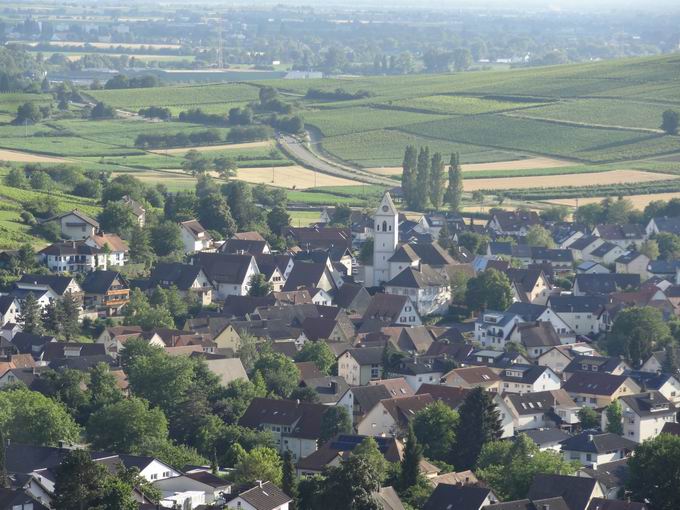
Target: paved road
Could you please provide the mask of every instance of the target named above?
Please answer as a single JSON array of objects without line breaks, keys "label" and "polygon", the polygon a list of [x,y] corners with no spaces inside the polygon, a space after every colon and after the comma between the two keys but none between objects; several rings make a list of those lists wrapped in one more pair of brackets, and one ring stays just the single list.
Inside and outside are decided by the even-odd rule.
[{"label": "paved road", "polygon": [[282,133],[277,135],[277,140],[281,147],[294,159],[302,164],[319,172],[327,174],[346,178],[360,182],[391,186],[398,186],[397,182],[391,179],[375,175],[365,171],[345,166],[337,165],[321,158],[308,149],[304,144],[294,137]]}]

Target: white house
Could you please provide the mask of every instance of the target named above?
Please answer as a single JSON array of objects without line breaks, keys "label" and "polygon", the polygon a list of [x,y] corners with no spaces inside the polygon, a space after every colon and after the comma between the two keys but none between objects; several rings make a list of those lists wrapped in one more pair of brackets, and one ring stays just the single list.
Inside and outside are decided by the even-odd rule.
[{"label": "white house", "polygon": [[579,462],[582,466],[589,467],[596,467],[601,464],[617,461],[628,457],[633,450],[637,445],[631,440],[612,433],[607,433],[595,434],[586,431],[571,437],[562,442],[562,454],[566,460]]},{"label": "white house", "polygon": [[289,510],[292,499],[271,482],[268,481],[264,482],[260,482],[253,488],[239,494],[239,496],[231,500],[227,504],[227,508],[231,510]]},{"label": "white house", "polygon": [[561,379],[550,368],[537,365],[530,365],[514,364],[500,370],[499,377],[501,378],[500,391],[506,393],[534,393],[542,391],[559,390],[561,386]]},{"label": "white house", "polygon": [[372,381],[378,380],[382,378],[382,365],[383,347],[365,347],[349,349],[342,353],[338,358],[338,375],[344,378],[349,385],[356,386],[365,385]]},{"label": "white house", "polygon": [[428,265],[422,264],[419,268],[410,267],[406,268],[384,285],[387,294],[408,295],[417,308],[418,313],[422,316],[443,313],[447,310],[451,300],[451,290],[448,278]]},{"label": "white house", "polygon": [[199,252],[211,248],[213,244],[213,238],[199,222],[195,219],[179,223],[180,227],[181,237],[185,253],[190,253]]},{"label": "white house", "polygon": [[0,326],[10,323],[16,323],[20,313],[20,303],[14,296],[8,295],[2,295],[0,298]]},{"label": "white house", "polygon": [[59,273],[86,273],[98,269],[108,269],[108,255],[102,250],[97,247],[91,246],[84,241],[67,241],[55,243],[38,252],[40,259],[52,272]]},{"label": "white house", "polygon": [[98,248],[102,253],[101,257],[105,258],[106,262],[106,266],[124,266],[128,259],[128,254],[129,250],[128,243],[115,234],[98,233],[85,239],[85,244],[94,248]]},{"label": "white house", "polygon": [[494,347],[501,351],[510,340],[511,334],[516,325],[522,322],[522,318],[517,314],[506,312],[486,311],[475,321],[474,340],[485,347]]},{"label": "white house", "polygon": [[605,307],[606,299],[601,297],[593,296],[582,296],[562,295],[550,297],[547,306],[563,320],[568,326],[572,330],[579,335],[596,334],[607,329],[607,325],[608,315]]},{"label": "white house", "polygon": [[418,412],[422,410],[434,401],[429,393],[420,395],[397,397],[379,401],[363,418],[357,425],[357,433],[361,435],[372,436],[402,436],[408,427],[408,423]]},{"label": "white house", "polygon": [[72,211],[50,218],[43,222],[47,222],[58,221],[63,238],[71,240],[83,240],[96,234],[100,227],[98,222],[82,212],[76,209]]},{"label": "white house", "polygon": [[619,399],[622,407],[624,436],[632,441],[639,443],[657,436],[662,430],[665,423],[676,423],[677,407],[658,391],[649,391],[643,393],[623,396]]},{"label": "white house", "polygon": [[259,274],[259,269],[253,255],[248,255],[198,252],[194,257],[193,264],[202,268],[205,274],[211,282],[216,291],[216,298],[223,299],[230,295],[243,296],[247,295],[250,289],[250,283],[253,276]]}]

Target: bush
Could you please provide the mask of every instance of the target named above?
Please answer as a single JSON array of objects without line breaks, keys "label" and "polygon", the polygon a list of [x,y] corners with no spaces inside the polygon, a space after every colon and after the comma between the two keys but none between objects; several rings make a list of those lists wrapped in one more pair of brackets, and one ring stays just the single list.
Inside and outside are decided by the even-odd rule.
[{"label": "bush", "polygon": [[271,130],[264,126],[248,126],[244,127],[235,127],[230,130],[226,138],[227,141],[231,143],[239,143],[251,141],[265,140],[271,137]]},{"label": "bush", "polygon": [[153,107],[143,108],[138,111],[138,115],[148,118],[157,118],[163,120],[169,120],[172,116],[172,112],[167,108],[157,107],[151,106]]}]

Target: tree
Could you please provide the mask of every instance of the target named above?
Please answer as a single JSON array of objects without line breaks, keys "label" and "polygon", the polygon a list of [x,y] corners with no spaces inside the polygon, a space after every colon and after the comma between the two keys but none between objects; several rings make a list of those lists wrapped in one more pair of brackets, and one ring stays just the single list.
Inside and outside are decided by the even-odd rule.
[{"label": "tree", "polygon": [[607,422],[606,431],[607,432],[623,436],[623,417],[621,404],[618,400],[614,400],[607,406],[606,411]]},{"label": "tree", "polygon": [[680,364],[676,354],[676,346],[670,341],[665,348],[665,355],[662,364],[662,371],[665,373],[677,375],[680,368]]},{"label": "tree", "polygon": [[597,428],[600,424],[600,418],[598,414],[594,409],[590,407],[585,406],[580,408],[577,414],[582,429],[592,429]]},{"label": "tree", "polygon": [[220,156],[212,160],[212,165],[220,176],[224,179],[228,179],[235,176],[238,170],[238,165],[235,160],[224,156]]},{"label": "tree", "polygon": [[6,464],[6,444],[5,436],[2,429],[0,427],[0,489],[5,489],[9,488],[9,479]]},{"label": "tree", "polygon": [[528,230],[525,241],[527,245],[534,247],[554,248],[555,244],[551,234],[546,228],[541,225],[534,225]]},{"label": "tree", "polygon": [[662,115],[662,123],[660,127],[665,133],[672,135],[678,134],[678,129],[680,118],[680,114],[676,111],[668,109],[664,111]]},{"label": "tree", "polygon": [[133,228],[138,225],[137,220],[133,214],[131,208],[121,202],[113,201],[107,203],[97,218],[103,231],[108,232],[113,232],[125,237],[128,237]]},{"label": "tree", "polygon": [[40,445],[55,445],[62,440],[76,442],[80,436],[79,428],[63,404],[55,401],[37,392],[31,391],[24,387],[20,387],[6,391],[0,392],[0,429],[4,432],[5,438],[20,443]]},{"label": "tree", "polygon": [[[260,354],[257,348],[257,342],[255,338],[246,331],[240,334],[240,339],[239,348],[237,352],[237,356],[241,361],[246,371],[250,373],[255,367],[255,363],[260,359]],[[258,375],[262,378],[262,374]]]},{"label": "tree", "polygon": [[680,236],[671,233],[663,232],[655,236],[659,251],[659,257],[663,260],[673,260],[680,257]]},{"label": "tree", "polygon": [[94,462],[91,458],[90,453],[84,450],[73,450],[67,454],[55,470],[54,494],[52,500],[52,505],[55,510],[86,510],[92,508],[96,508],[104,493],[104,487],[108,476],[105,465]]},{"label": "tree", "polygon": [[87,424],[87,436],[93,447],[101,450],[131,453],[141,453],[145,444],[167,440],[168,434],[168,422],[160,408],[149,408],[149,403],[143,399],[132,397],[108,405],[93,413]]},{"label": "tree", "polygon": [[23,332],[39,335],[44,333],[41,309],[39,304],[32,292],[29,292],[23,302],[21,308],[21,313],[18,318],[19,323],[21,323]]},{"label": "tree", "polygon": [[74,295],[70,292],[66,292],[58,302],[57,307],[58,316],[60,321],[60,337],[67,341],[71,341],[78,337],[80,333],[80,325],[79,321],[80,309],[80,304]]},{"label": "tree", "polygon": [[216,191],[212,191],[200,199],[197,209],[199,219],[203,227],[209,230],[213,230],[218,232],[225,237],[231,237],[237,230],[237,226],[230,209],[224,197]]},{"label": "tree", "polygon": [[301,402],[316,403],[320,403],[320,398],[318,393],[315,388],[306,386],[302,386],[297,388],[290,394],[289,398],[292,400],[298,400]]},{"label": "tree", "polygon": [[644,241],[639,250],[640,253],[646,256],[651,260],[657,260],[660,255],[660,251],[659,246],[657,241],[652,239]]},{"label": "tree", "polygon": [[92,413],[108,405],[116,403],[123,399],[123,394],[117,385],[116,380],[107,363],[97,363],[90,371],[90,381],[88,387],[89,399]]},{"label": "tree", "polygon": [[87,409],[89,402],[89,396],[84,389],[86,381],[86,374],[79,370],[66,368],[58,371],[50,369],[41,374],[40,378],[35,381],[32,389],[63,404],[76,420],[80,422],[79,418]]},{"label": "tree", "polygon": [[468,69],[473,62],[472,58],[472,54],[468,48],[459,48],[454,50],[453,55],[454,70],[459,71],[464,71]]},{"label": "tree", "polygon": [[124,310],[125,317],[124,322],[127,325],[139,325],[146,331],[156,328],[174,328],[175,325],[173,317],[168,309],[163,306],[152,306],[145,294],[142,293],[140,289],[134,289],[130,294],[130,299]]},{"label": "tree", "polygon": [[512,302],[512,290],[509,279],[505,274],[493,269],[488,269],[478,276],[468,280],[466,294],[466,303],[470,309],[481,311],[488,309],[495,310],[504,310],[508,308]]},{"label": "tree", "polygon": [[328,471],[328,475],[321,487],[319,501],[312,508],[325,508],[329,510],[380,510],[380,505],[374,498],[373,494],[380,489],[380,474],[373,470],[373,464],[365,456],[357,455],[350,455],[348,459],[342,462],[341,466],[332,468]]},{"label": "tree", "polygon": [[427,208],[430,195],[430,164],[429,147],[421,147],[417,158],[416,175],[416,188],[414,191],[414,208],[421,211]]},{"label": "tree", "polygon": [[607,348],[610,355],[622,355],[632,363],[634,367],[640,367],[658,345],[670,338],[670,328],[663,318],[660,310],[650,307],[630,307],[619,312],[607,337]]},{"label": "tree", "polygon": [[444,164],[441,153],[437,152],[432,156],[431,160],[429,190],[430,188],[430,200],[434,209],[438,210],[441,206],[444,193]]},{"label": "tree", "polygon": [[386,478],[389,466],[389,463],[381,452],[375,439],[369,436],[363,439],[361,443],[354,448],[352,455],[361,457],[366,460],[370,467],[372,472],[376,473],[381,482]]},{"label": "tree", "polygon": [[16,167],[12,167],[9,171],[4,181],[7,186],[24,189],[28,187],[29,184],[23,169]]},{"label": "tree", "polygon": [[413,207],[415,188],[415,176],[417,161],[417,151],[414,146],[408,145],[405,150],[402,166],[402,174],[401,185],[404,198],[409,207]]},{"label": "tree", "polygon": [[548,222],[560,222],[564,221],[569,215],[569,209],[565,206],[550,206],[540,212],[540,216],[543,221]]},{"label": "tree", "polygon": [[279,353],[268,352],[260,356],[254,365],[254,369],[259,372],[264,380],[268,392],[272,393],[284,399],[297,387],[299,378],[299,371],[292,360],[284,355]]},{"label": "tree", "polygon": [[680,437],[668,434],[662,434],[652,439],[648,440],[639,445],[628,462],[629,474],[627,487],[631,492],[632,499],[636,501],[648,501],[655,510],[675,510],[680,508],[680,459]]},{"label": "tree", "polygon": [[150,240],[148,230],[144,229],[138,225],[136,225],[132,228],[129,243],[129,256],[131,261],[135,263],[141,263],[147,268],[151,267],[155,259],[155,255]]},{"label": "tree", "polygon": [[49,175],[43,171],[33,171],[30,176],[30,184],[31,188],[41,190],[48,189],[53,182]]},{"label": "tree", "polygon": [[288,213],[285,208],[277,205],[268,212],[267,217],[267,225],[274,235],[283,235],[283,230],[290,225],[291,221],[290,215]]},{"label": "tree", "polygon": [[487,248],[488,240],[486,236],[473,232],[463,232],[458,235],[458,241],[460,245],[465,248],[473,254],[484,254]]},{"label": "tree", "polygon": [[456,430],[456,449],[453,456],[455,465],[457,470],[462,470],[474,468],[482,448],[487,442],[499,439],[502,432],[499,412],[493,400],[493,395],[479,387],[472,390],[467,396],[460,408],[459,413],[460,417],[458,426]]},{"label": "tree", "polygon": [[494,441],[485,444],[481,451],[477,465],[477,475],[491,485],[495,493],[503,500],[516,500],[525,498],[534,479],[537,474],[546,474],[569,475],[575,473],[581,465],[565,460],[560,453],[551,450],[543,451],[525,434],[519,434],[514,441]]},{"label": "tree", "polygon": [[249,282],[250,287],[249,292],[249,296],[257,297],[261,297],[269,295],[273,289],[272,285],[267,279],[265,275],[260,273],[252,275]]},{"label": "tree", "polygon": [[461,206],[463,193],[463,176],[459,160],[459,153],[452,153],[450,160],[448,174],[448,183],[446,192],[443,200],[448,204],[451,211],[458,212]]},{"label": "tree", "polygon": [[405,440],[404,453],[401,463],[399,480],[400,490],[404,491],[413,486],[417,483],[420,472],[420,463],[422,459],[423,448],[418,442],[416,435],[411,424],[409,424],[408,432]]},{"label": "tree", "polygon": [[322,444],[339,434],[346,434],[351,432],[352,428],[351,420],[347,409],[343,406],[331,406],[323,413],[321,421],[321,427],[319,441]]},{"label": "tree", "polygon": [[235,466],[235,480],[241,484],[249,484],[255,482],[256,480],[269,481],[280,487],[282,480],[282,462],[278,453],[275,449],[267,447],[257,447],[247,452],[240,447],[244,451],[238,453],[238,460]]},{"label": "tree", "polygon": [[43,117],[41,112],[38,106],[33,102],[27,102],[17,107],[17,115],[13,123],[18,125],[29,124],[34,124],[40,121]]},{"label": "tree", "polygon": [[283,455],[282,478],[282,483],[281,488],[285,494],[294,500],[297,498],[298,492],[298,482],[292,455],[290,451],[287,448]]},{"label": "tree", "polygon": [[413,429],[417,439],[423,446],[423,452],[426,458],[441,461],[447,461],[451,460],[451,453],[454,449],[456,438],[455,432],[459,422],[459,414],[441,401],[435,401],[424,409],[418,412],[413,421]]},{"label": "tree", "polygon": [[94,120],[114,118],[116,115],[115,110],[110,106],[102,102],[97,102],[90,112],[90,119]]},{"label": "tree", "polygon": [[160,257],[166,256],[183,249],[180,230],[177,224],[168,220],[164,220],[159,222],[151,228],[150,235],[151,239],[151,243],[155,253]]},{"label": "tree", "polygon": [[295,358],[297,362],[305,362],[309,361],[313,362],[320,371],[326,375],[330,374],[332,368],[336,362],[336,356],[325,341],[321,340],[314,342],[306,342]]}]

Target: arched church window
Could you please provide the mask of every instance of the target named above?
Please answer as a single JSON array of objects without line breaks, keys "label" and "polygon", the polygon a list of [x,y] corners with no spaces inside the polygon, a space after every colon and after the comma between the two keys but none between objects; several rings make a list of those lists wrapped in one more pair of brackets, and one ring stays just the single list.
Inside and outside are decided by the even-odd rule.
[{"label": "arched church window", "polygon": [[386,221],[383,221],[382,228],[383,231],[387,231],[387,225]]}]

